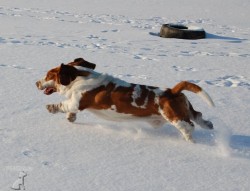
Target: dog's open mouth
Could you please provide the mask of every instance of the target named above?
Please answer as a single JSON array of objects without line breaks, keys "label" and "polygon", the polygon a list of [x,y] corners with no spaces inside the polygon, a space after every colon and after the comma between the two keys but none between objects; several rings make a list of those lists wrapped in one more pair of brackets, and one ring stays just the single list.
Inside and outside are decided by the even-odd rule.
[{"label": "dog's open mouth", "polygon": [[44,94],[49,95],[55,92],[56,92],[56,88],[52,87],[49,87],[44,90]]}]

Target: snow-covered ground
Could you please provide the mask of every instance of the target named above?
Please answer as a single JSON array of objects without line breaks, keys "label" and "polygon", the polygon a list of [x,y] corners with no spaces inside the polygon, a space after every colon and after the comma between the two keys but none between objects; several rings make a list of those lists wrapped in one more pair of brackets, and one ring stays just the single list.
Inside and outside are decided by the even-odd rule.
[{"label": "snow-covered ground", "polygon": [[[24,171],[27,175],[24,179],[24,184],[27,191],[32,190],[68,190],[135,191],[186,190],[224,190],[228,191],[249,190],[250,184],[250,95],[250,21],[250,2],[246,0],[220,0],[203,1],[197,0],[181,1],[157,0],[153,1],[95,0],[48,1],[26,0],[1,0],[0,5],[0,135],[0,191],[11,190],[20,173]],[[78,57],[82,57],[97,64],[97,71],[110,74],[130,82],[165,87],[171,87],[181,80],[189,80],[203,87],[211,96],[216,104],[216,108],[209,108],[197,95],[186,93],[196,109],[202,111],[204,116],[213,122],[216,129],[209,131],[197,127],[194,136],[196,145],[185,142],[174,127],[167,125],[159,129],[154,129],[143,123],[116,123],[104,121],[87,112],[80,113],[75,123],[68,123],[63,114],[52,115],[46,111],[45,104],[56,103],[65,98],[56,95],[46,96],[35,87],[35,82],[46,74],[47,70],[63,62],[67,63]],[[208,34],[206,39],[197,40],[164,39],[157,36],[162,24],[170,22],[195,25],[204,28]]]}]

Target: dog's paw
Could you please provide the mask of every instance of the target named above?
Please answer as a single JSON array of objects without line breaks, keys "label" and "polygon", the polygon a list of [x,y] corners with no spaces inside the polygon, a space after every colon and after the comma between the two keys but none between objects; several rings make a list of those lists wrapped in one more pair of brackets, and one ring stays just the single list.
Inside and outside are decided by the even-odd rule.
[{"label": "dog's paw", "polygon": [[50,105],[46,105],[46,108],[49,112],[54,114],[58,112],[58,106],[55,104],[48,104]]},{"label": "dog's paw", "polygon": [[74,122],[76,119],[76,113],[68,113],[67,116],[67,120],[70,122]]},{"label": "dog's paw", "polygon": [[207,129],[213,129],[213,123],[210,121],[208,121],[204,120],[205,126],[206,124]]}]

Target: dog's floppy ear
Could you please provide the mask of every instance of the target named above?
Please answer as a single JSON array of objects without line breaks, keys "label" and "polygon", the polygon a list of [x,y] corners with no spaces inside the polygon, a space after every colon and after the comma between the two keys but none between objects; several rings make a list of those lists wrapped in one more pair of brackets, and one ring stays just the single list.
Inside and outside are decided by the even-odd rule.
[{"label": "dog's floppy ear", "polygon": [[59,80],[61,84],[65,86],[70,84],[70,82],[76,79],[77,75],[77,69],[76,69],[72,66],[61,64],[60,70],[59,73]]},{"label": "dog's floppy ear", "polygon": [[82,58],[76,58],[73,63],[73,65],[78,66],[80,66],[94,70],[96,66],[96,64],[91,63],[87,61]]},{"label": "dog's floppy ear", "polygon": [[71,82],[75,80],[77,76],[87,76],[91,73],[87,71],[78,71],[74,66],[61,64],[60,70],[59,73],[59,78],[60,84],[61,84],[65,86],[69,85]]},{"label": "dog's floppy ear", "polygon": [[73,61],[76,62],[81,62],[85,60],[82,58],[77,58]]}]

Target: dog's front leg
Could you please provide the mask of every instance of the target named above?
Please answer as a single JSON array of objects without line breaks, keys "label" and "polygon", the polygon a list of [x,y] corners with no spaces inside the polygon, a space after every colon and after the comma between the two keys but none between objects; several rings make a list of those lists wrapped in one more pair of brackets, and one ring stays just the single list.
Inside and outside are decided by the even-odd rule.
[{"label": "dog's front leg", "polygon": [[58,104],[50,104],[46,106],[46,107],[49,112],[54,114],[59,112],[64,113],[69,113],[68,115],[72,116],[73,117],[75,113],[79,112],[78,111],[79,103],[75,102],[74,102],[71,100],[67,100],[65,101],[64,101]]},{"label": "dog's front leg", "polygon": [[74,122],[76,119],[76,113],[72,113],[71,112],[67,113],[66,117],[69,122]]},{"label": "dog's front leg", "polygon": [[62,102],[58,104],[50,104],[46,106],[46,107],[49,112],[54,114],[59,112],[63,113],[67,113],[66,116],[67,120],[70,122],[74,122],[76,119],[76,114],[79,110],[79,100],[74,98],[76,98],[76,96],[72,96],[71,98]]},{"label": "dog's front leg", "polygon": [[62,108],[62,103],[58,104],[51,104],[46,106],[46,107],[49,112],[54,114],[59,112],[66,113],[64,112],[68,113],[66,115],[67,120],[70,122],[74,122],[76,119],[76,113],[74,112],[66,112],[64,108],[63,106]]}]

